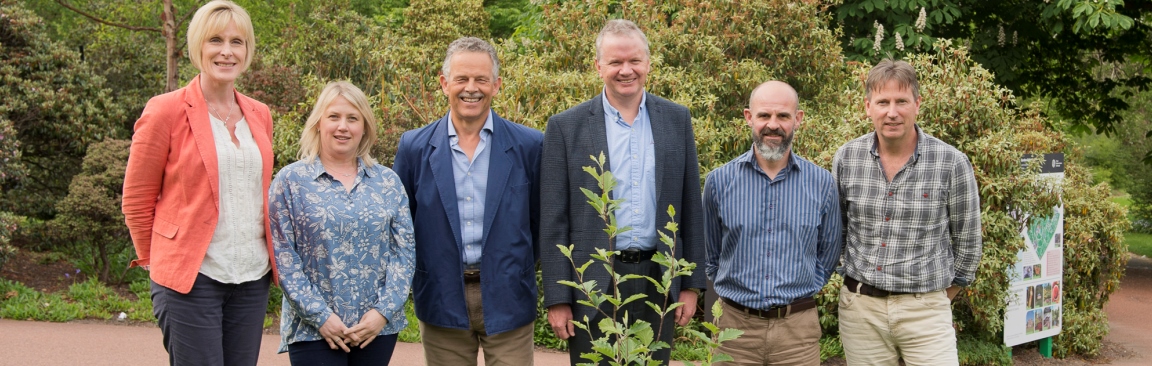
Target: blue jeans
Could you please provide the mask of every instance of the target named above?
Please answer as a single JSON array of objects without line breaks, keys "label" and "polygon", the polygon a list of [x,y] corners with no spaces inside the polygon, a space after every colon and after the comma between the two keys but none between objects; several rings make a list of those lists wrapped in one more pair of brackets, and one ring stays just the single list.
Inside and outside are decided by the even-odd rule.
[{"label": "blue jeans", "polygon": [[224,284],[199,273],[189,294],[183,294],[152,282],[151,291],[153,310],[163,334],[163,342],[171,365],[200,365],[253,366],[257,364],[265,314],[267,307],[271,275],[267,274],[258,280],[237,284]]}]

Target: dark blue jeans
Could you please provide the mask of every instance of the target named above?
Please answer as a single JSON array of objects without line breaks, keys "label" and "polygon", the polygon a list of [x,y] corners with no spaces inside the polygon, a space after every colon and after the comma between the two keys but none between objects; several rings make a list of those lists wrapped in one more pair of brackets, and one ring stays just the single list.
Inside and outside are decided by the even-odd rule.
[{"label": "dark blue jeans", "polygon": [[267,274],[259,280],[236,284],[224,284],[199,273],[190,293],[183,294],[152,282],[151,290],[154,312],[163,334],[163,343],[169,354],[170,365],[253,366],[257,364],[262,336],[263,322],[267,307],[271,275]]},{"label": "dark blue jeans", "polygon": [[331,349],[325,340],[290,343],[288,346],[291,365],[310,366],[387,366],[390,362],[398,338],[397,334],[378,336],[364,348],[356,347],[349,347],[351,351],[347,353],[340,349]]}]

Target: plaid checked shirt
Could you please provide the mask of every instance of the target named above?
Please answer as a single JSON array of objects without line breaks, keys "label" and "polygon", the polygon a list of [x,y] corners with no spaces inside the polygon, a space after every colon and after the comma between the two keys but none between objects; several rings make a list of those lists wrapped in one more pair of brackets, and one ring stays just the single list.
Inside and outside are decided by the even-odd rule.
[{"label": "plaid checked shirt", "polygon": [[881,166],[874,132],[848,142],[838,150],[834,158],[832,172],[839,188],[842,213],[845,217],[844,265],[840,273],[884,290],[919,293],[941,290],[952,284],[966,286],[973,281],[982,255],[982,243],[978,189],[971,164],[967,157],[955,148],[925,133],[917,126],[918,139],[915,152],[889,183]]}]

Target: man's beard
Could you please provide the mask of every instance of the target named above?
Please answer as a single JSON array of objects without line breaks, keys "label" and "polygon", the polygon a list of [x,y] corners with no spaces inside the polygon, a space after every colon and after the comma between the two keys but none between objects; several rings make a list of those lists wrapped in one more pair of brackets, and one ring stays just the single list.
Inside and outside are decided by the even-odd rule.
[{"label": "man's beard", "polygon": [[[769,129],[765,127],[760,134],[753,131],[753,140],[756,152],[762,158],[769,161],[777,161],[783,158],[790,149],[792,141],[794,136],[794,132],[785,134],[783,129]],[[781,136],[782,140],[778,146],[772,146],[772,144],[762,139],[767,136]]]}]

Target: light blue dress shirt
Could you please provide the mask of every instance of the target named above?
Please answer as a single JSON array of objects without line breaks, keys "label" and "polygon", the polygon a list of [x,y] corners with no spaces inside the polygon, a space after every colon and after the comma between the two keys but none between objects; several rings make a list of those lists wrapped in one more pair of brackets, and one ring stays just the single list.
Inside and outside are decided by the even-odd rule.
[{"label": "light blue dress shirt", "polygon": [[312,162],[298,161],[280,170],[269,190],[269,218],[280,283],[284,292],[281,326],[281,352],[286,352],[289,343],[324,340],[317,329],[334,313],[349,327],[356,325],[366,312],[375,309],[388,320],[380,335],[399,333],[407,324],[404,307],[410,289],[414,268],[414,231],[406,193],[397,175],[390,169],[378,164],[366,168],[361,161],[351,192],[326,172],[321,162],[317,159]]},{"label": "light blue dress shirt", "polygon": [[449,142],[452,149],[452,162],[458,209],[461,227],[463,262],[466,266],[479,266],[483,250],[483,229],[490,150],[486,148],[494,130],[491,110],[480,133],[480,141],[475,150],[471,161],[460,146],[458,134],[452,122],[451,115],[448,115],[448,130]]},{"label": "light blue dress shirt", "polygon": [[602,94],[610,168],[618,183],[613,191],[613,199],[625,199],[615,212],[618,227],[631,227],[630,231],[625,232],[616,238],[616,250],[628,249],[651,250],[656,248],[657,238],[655,218],[656,214],[655,167],[654,148],[652,134],[652,124],[645,106],[646,94],[642,97],[638,114],[631,125],[624,121],[619,111],[609,104],[606,94]]},{"label": "light blue dress shirt", "polygon": [[774,306],[786,305],[800,298],[812,296],[823,287],[837,263],[841,252],[841,232],[842,226],[837,187],[830,172],[792,153],[786,166],[772,179],[760,168],[751,150],[708,174],[702,194],[706,243],[706,273],[718,295],[751,308],[766,310]]}]

